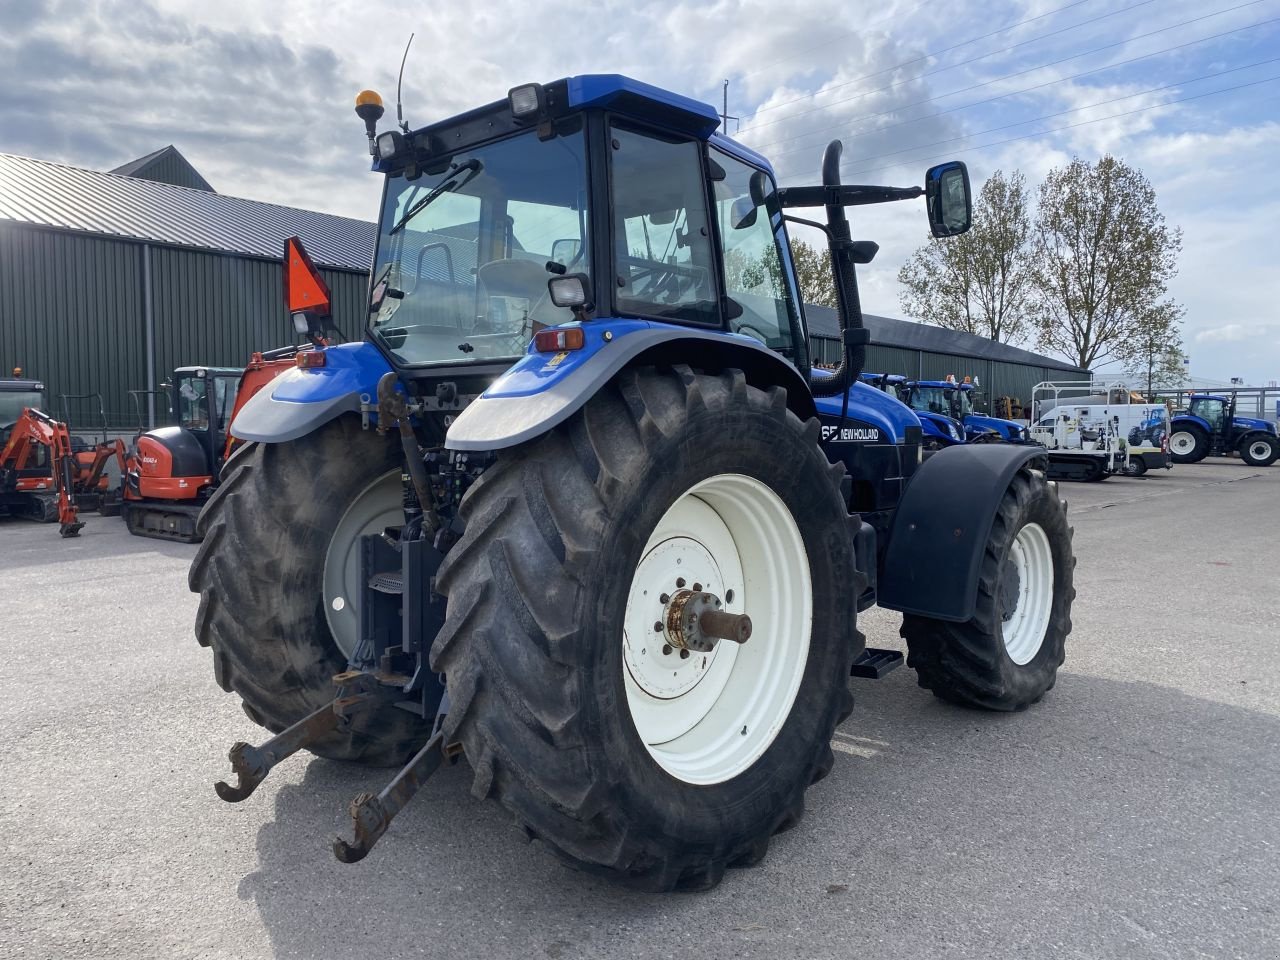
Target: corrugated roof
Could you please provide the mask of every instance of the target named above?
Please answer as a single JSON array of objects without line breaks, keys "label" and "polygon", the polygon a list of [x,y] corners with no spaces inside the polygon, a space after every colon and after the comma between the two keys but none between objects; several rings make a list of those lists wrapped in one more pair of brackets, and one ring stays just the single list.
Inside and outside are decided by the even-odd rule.
[{"label": "corrugated roof", "polygon": [[[1073,372],[1087,372],[1067,362],[996,342],[984,337],[931,325],[864,313],[864,323],[874,344],[944,354],[1039,366]],[[811,336],[839,339],[840,331],[836,311],[828,307],[806,304],[805,313]]]},{"label": "corrugated roof", "polygon": [[326,266],[366,273],[372,260],[375,232],[373,223],[207,192],[202,190],[143,180],[0,153],[0,220],[279,260],[286,237],[300,236],[313,260]]},{"label": "corrugated roof", "polygon": [[176,147],[169,145],[107,172],[112,174],[166,183],[214,192],[213,188]]}]

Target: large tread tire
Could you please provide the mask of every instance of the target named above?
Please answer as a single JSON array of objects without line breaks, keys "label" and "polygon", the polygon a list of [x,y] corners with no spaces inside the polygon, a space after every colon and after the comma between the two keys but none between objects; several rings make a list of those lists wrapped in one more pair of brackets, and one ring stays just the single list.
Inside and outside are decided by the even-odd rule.
[{"label": "large tread tire", "polygon": [[1191,434],[1194,439],[1194,445],[1192,451],[1188,454],[1180,454],[1174,453],[1171,446],[1170,451],[1171,460],[1176,463],[1196,463],[1205,459],[1209,451],[1210,443],[1208,434],[1198,426],[1188,425],[1188,426],[1174,429],[1172,433],[1185,432]]},{"label": "large tread tire", "polygon": [[[802,815],[805,789],[832,769],[831,734],[852,709],[848,674],[864,643],[856,628],[856,600],[865,581],[855,567],[848,515],[838,488],[843,468],[830,465],[820,449],[818,421],[803,423],[787,409],[785,391],[750,388],[740,370],[709,377],[681,367],[624,371],[566,423],[535,441],[506,453],[474,484],[461,505],[467,532],[445,559],[436,584],[448,598],[447,619],[432,649],[431,666],[446,675],[451,707],[444,725],[449,741],[461,741],[474,772],[473,794],[502,802],[526,833],[575,866],[649,890],[702,889],[716,885],[727,867],[753,865],[764,856],[772,835],[795,824]],[[722,783],[694,786],[666,773],[650,755],[629,715],[622,670],[622,617],[634,570],[651,531],[673,501],[704,477],[740,472],[763,481],[786,503],[802,534],[812,570],[813,615],[810,650],[795,703],[772,744],[745,771]]]},{"label": "large tread tire", "polygon": [[[1245,438],[1238,446],[1238,452],[1241,458],[1247,465],[1255,467],[1270,467],[1280,455],[1280,442],[1275,438],[1265,434],[1258,433]],[[1261,456],[1255,456],[1252,451],[1253,446],[1265,443],[1267,446],[1267,452]]]},{"label": "large tread tire", "polygon": [[[363,429],[355,417],[341,417],[311,434],[287,443],[245,445],[226,463],[219,487],[201,512],[196,530],[204,538],[189,571],[189,587],[201,596],[195,627],[198,643],[211,648],[215,679],[224,690],[240,695],[248,718],[276,733],[332,700],[335,693],[332,677],[346,668],[346,660],[333,640],[324,611],[322,575],[328,541],[349,503],[363,488],[399,463],[396,448],[385,438]],[[333,733],[308,748],[319,756],[379,766],[399,765],[425,741],[431,730],[421,719],[399,709],[381,709],[354,717],[348,730]]]},{"label": "large tread tire", "polygon": [[[1025,468],[1015,476],[999,505],[980,568],[975,616],[963,624],[905,614],[900,632],[908,646],[908,665],[917,671],[918,684],[944,700],[966,706],[996,711],[1019,711],[1037,702],[1054,686],[1058,669],[1065,660],[1065,640],[1071,630],[1071,608],[1075,595],[1073,580],[1075,560],[1072,550],[1072,529],[1068,524],[1066,503],[1058,497],[1056,486],[1039,471]],[[1009,657],[1003,638],[999,598],[1009,550],[1019,530],[1028,523],[1038,523],[1048,536],[1055,572],[1051,611],[1043,640],[1037,653],[1026,665],[1018,665]]]}]

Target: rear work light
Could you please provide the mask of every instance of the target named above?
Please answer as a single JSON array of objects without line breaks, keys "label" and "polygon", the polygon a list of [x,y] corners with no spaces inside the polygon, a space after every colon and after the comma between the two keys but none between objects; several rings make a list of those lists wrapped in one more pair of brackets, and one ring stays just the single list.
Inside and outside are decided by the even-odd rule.
[{"label": "rear work light", "polygon": [[326,356],[323,351],[311,350],[298,352],[295,357],[295,363],[296,367],[305,369],[310,368],[317,368],[326,366]]},{"label": "rear work light", "polygon": [[543,330],[536,334],[534,340],[535,349],[539,352],[548,353],[582,349],[585,344],[585,334],[583,329],[578,326],[568,328],[555,328]]}]

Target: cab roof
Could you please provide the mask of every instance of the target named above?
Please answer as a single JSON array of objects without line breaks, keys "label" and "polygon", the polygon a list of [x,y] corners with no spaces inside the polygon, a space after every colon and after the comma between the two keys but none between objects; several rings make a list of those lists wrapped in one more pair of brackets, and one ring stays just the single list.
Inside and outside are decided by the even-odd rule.
[{"label": "cab roof", "polygon": [[0,391],[5,392],[41,392],[45,388],[43,382],[35,380],[25,379],[5,379],[0,381]]}]

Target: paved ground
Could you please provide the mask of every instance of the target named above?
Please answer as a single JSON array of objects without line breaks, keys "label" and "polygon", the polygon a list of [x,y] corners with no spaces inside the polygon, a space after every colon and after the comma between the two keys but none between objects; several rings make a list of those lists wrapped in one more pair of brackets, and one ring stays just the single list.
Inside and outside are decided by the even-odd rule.
[{"label": "paved ground", "polygon": [[[989,716],[947,707],[920,690],[905,668],[879,683],[853,681],[859,705],[839,734],[836,770],[810,793],[807,818],[778,840],[762,866],[733,873],[706,895],[640,896],[569,870],[522,840],[500,807],[471,799],[465,768],[448,769],[431,782],[368,861],[350,868],[336,863],[328,849],[352,794],[382,782],[383,774],[299,756],[280,768],[249,802],[233,807],[216,800],[210,784],[226,774],[226,746],[261,734],[214,684],[208,654],[191,638],[196,601],[184,584],[191,547],[129,538],[119,521],[92,517],[79,541],[62,542],[53,528],[0,520],[0,727],[5,743],[0,795],[0,957],[671,957],[1151,957],[1276,957],[1280,935],[1280,674],[1275,651],[1280,472],[1217,461],[1145,479],[1065,486],[1076,531],[1079,597],[1065,671],[1046,701],[1021,716]],[[879,611],[865,619],[874,644],[895,644],[895,619]]]}]

